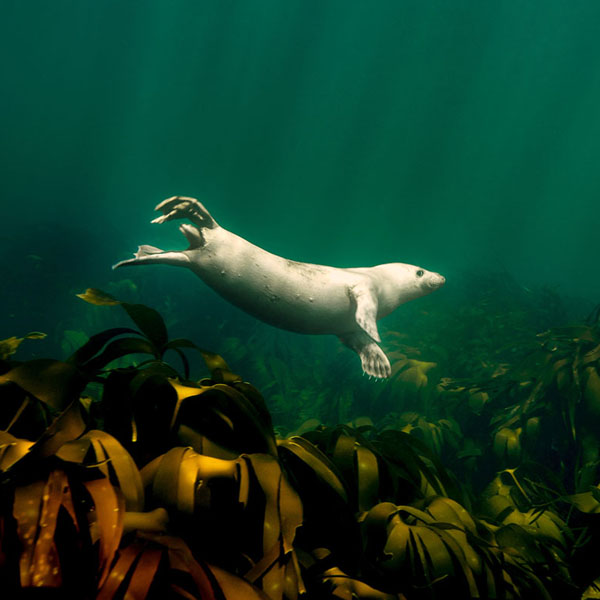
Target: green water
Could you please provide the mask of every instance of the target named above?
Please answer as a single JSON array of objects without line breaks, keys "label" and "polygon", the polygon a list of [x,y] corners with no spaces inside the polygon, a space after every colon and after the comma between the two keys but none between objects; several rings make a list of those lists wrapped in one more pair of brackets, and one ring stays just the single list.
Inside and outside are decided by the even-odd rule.
[{"label": "green water", "polygon": [[229,318],[229,307],[188,273],[160,267],[112,273],[109,266],[127,257],[141,243],[181,249],[185,244],[174,225],[150,226],[154,204],[170,194],[198,196],[223,226],[276,253],[300,260],[346,267],[398,261],[422,265],[447,276],[446,294],[460,285],[463,270],[506,272],[524,287],[544,284],[591,307],[599,299],[598,226],[600,215],[600,40],[597,33],[600,4],[594,0],[520,2],[300,0],[272,1],[3,1],[0,6],[0,52],[3,59],[0,105],[2,204],[0,243],[3,258],[2,333],[7,336],[33,329],[60,330],[79,305],[73,294],[89,286],[104,288],[126,277],[143,289],[145,303],[159,306],[168,291],[181,327],[202,324],[209,337],[218,338],[217,324]]},{"label": "green water", "polygon": [[[309,598],[323,598],[344,581],[332,567],[400,598],[578,598],[599,575],[600,339],[600,197],[600,0],[0,0],[0,579],[3,598],[17,585],[60,585],[63,597],[94,597],[97,583],[107,595],[146,588],[151,597],[172,597],[196,583],[201,597],[222,575],[210,575],[214,563],[276,593],[295,584],[294,572],[280,569],[300,564]],[[395,262],[413,263],[447,276],[444,288],[401,307],[377,325],[393,375],[383,383],[363,376],[359,357],[332,336],[313,337],[279,331],[232,307],[188,271],[159,265],[111,271],[111,265],[128,258],[140,243],[178,250],[187,246],[175,223],[150,225],[156,203],[175,194],[198,197],[221,225],[279,256],[346,267]],[[130,511],[160,507],[169,536],[160,537],[125,535],[114,563],[122,494]],[[189,342],[167,350],[161,319],[148,309],[116,306],[91,306],[75,296],[91,287],[158,310],[171,338],[187,338],[227,360],[208,360],[212,373]],[[112,330],[86,344],[90,336],[117,327],[137,327],[147,339]],[[95,439],[79,468],[84,428]],[[13,357],[14,341],[32,330],[48,334],[23,340]],[[176,399],[174,375],[191,389]],[[137,470],[144,466],[145,499]],[[152,460],[172,448],[168,461]],[[276,451],[270,417],[280,440]]]}]

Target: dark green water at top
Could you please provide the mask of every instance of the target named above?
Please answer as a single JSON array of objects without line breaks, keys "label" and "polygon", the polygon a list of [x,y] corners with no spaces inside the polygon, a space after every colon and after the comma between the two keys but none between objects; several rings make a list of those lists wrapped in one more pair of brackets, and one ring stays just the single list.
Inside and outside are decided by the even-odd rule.
[{"label": "dark green water at top", "polygon": [[440,295],[452,292],[464,270],[507,272],[523,286],[549,285],[565,296],[580,298],[587,308],[600,299],[598,228],[600,217],[600,39],[597,34],[600,6],[595,0],[515,2],[443,1],[137,1],[3,1],[0,6],[0,54],[3,58],[0,104],[0,158],[3,195],[0,228],[3,280],[1,338],[36,328],[51,332],[83,328],[73,316],[82,310],[73,294],[91,286],[108,289],[127,277],[144,293],[135,299],[158,307],[167,294],[181,330],[199,326],[211,341],[234,312],[189,273],[159,267],[112,273],[109,266],[129,256],[140,242],[179,249],[186,245],[174,225],[150,226],[153,205],[170,194],[198,196],[221,224],[272,252],[300,260],[344,266],[408,261],[445,274],[449,282]]}]

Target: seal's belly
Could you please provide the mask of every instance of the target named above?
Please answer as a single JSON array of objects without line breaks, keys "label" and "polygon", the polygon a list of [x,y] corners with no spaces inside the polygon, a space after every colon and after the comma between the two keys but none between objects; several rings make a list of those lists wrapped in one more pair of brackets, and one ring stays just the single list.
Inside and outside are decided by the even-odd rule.
[{"label": "seal's belly", "polygon": [[193,269],[205,282],[224,298],[250,314],[272,325],[295,332],[314,334],[341,334],[356,330],[355,310],[347,290],[356,277],[336,268],[287,260],[262,250],[246,242],[250,248],[243,245],[238,253],[229,252],[224,256],[219,252],[206,252],[204,261]]}]

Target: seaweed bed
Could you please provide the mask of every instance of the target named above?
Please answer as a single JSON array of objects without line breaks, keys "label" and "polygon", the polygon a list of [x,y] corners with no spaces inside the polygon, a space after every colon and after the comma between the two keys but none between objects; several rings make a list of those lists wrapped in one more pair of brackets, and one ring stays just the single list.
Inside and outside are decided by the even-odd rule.
[{"label": "seaweed bed", "polygon": [[[594,583],[600,576],[600,473],[600,324],[597,310],[585,322],[566,326],[560,302],[550,291],[511,293],[512,307],[493,285],[487,292],[444,318],[423,302],[431,327],[424,332],[385,332],[394,373],[388,382],[375,384],[330,373],[312,355],[288,356],[285,350],[258,352],[255,344],[224,332],[221,353],[257,376],[256,385],[268,396],[270,411],[258,390],[233,372],[224,359],[184,339],[170,340],[159,312],[91,289],[80,296],[89,303],[123,308],[136,326],[111,328],[84,339],[66,360],[14,360],[23,339],[43,336],[36,333],[0,341],[0,587],[3,597],[111,598],[262,599],[588,598],[600,597]],[[200,354],[211,375],[196,382],[190,375],[192,353]]]}]

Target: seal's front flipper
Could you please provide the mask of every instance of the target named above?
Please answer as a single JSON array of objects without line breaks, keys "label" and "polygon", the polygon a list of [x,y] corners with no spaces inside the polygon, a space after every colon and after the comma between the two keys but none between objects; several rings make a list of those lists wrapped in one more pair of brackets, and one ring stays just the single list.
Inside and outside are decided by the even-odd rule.
[{"label": "seal's front flipper", "polygon": [[176,251],[164,251],[155,247],[147,245],[138,246],[138,251],[134,254],[134,258],[122,261],[116,264],[111,268],[115,269],[124,266],[131,266],[145,264],[166,264],[178,266],[189,266],[190,262],[188,257],[184,252]]},{"label": "seal's front flipper", "polygon": [[388,378],[391,374],[391,366],[387,357],[380,347],[364,332],[360,331],[358,332],[338,337],[345,345],[356,352],[359,356],[361,360],[363,371],[367,374],[379,378]]},{"label": "seal's front flipper", "polygon": [[170,220],[187,218],[199,227],[202,227],[211,229],[217,227],[217,224],[206,208],[195,198],[178,196],[174,196],[163,201],[156,206],[154,210],[161,211],[163,215],[153,220],[152,223],[162,223]]},{"label": "seal's front flipper", "polygon": [[369,284],[364,283],[360,283],[349,288],[349,295],[356,307],[355,318],[357,323],[371,338],[377,342],[381,341],[377,328],[376,321],[378,306],[377,298]]}]

